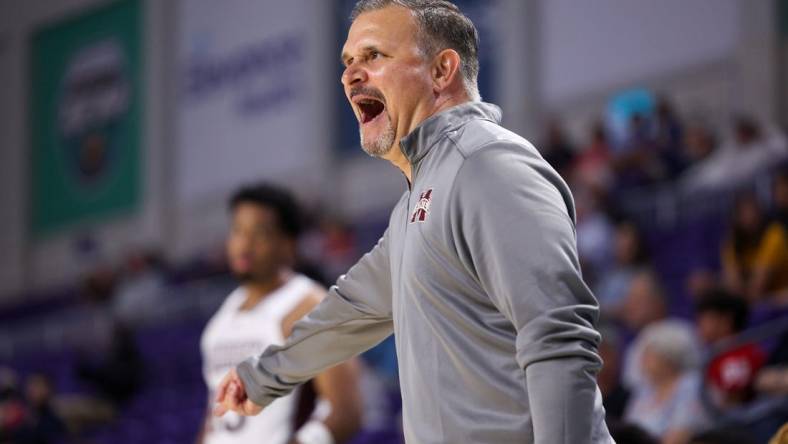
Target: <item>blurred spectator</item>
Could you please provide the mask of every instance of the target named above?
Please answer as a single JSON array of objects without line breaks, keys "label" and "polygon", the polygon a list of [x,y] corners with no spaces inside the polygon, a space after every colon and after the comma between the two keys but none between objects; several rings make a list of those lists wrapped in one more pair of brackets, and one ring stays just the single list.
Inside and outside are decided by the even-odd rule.
[{"label": "blurred spectator", "polygon": [[662,289],[655,275],[651,272],[647,270],[640,270],[633,278],[629,289],[626,295],[621,313],[621,318],[624,324],[631,332],[635,333],[639,332],[648,325],[664,318],[667,316],[667,303]]},{"label": "blurred spectator", "polygon": [[24,403],[19,393],[18,386],[18,377],[15,371],[9,368],[4,367],[0,367],[0,443],[12,442],[23,426],[26,418]]},{"label": "blurred spectator", "polygon": [[637,274],[626,297],[625,303],[621,312],[621,319],[629,334],[638,335],[626,350],[624,357],[623,377],[622,381],[625,386],[632,391],[648,384],[642,366],[642,356],[645,345],[642,341],[642,331],[650,325],[665,319],[667,315],[667,303],[661,286],[652,272],[643,271]]},{"label": "blurred spectator", "polygon": [[775,346],[769,355],[766,365],[758,374],[755,383],[756,389],[761,393],[773,396],[788,396],[788,333],[783,333]]},{"label": "blurred spectator", "polygon": [[114,270],[110,267],[106,265],[101,265],[94,270],[87,274],[82,283],[82,290],[81,294],[87,305],[94,306],[102,305],[109,302],[112,298],[116,287],[117,276]]},{"label": "blurred spectator", "polygon": [[716,273],[709,269],[701,266],[691,270],[686,280],[686,292],[690,297],[692,301],[697,302],[705,295],[713,290],[717,289],[719,283],[719,279]]},{"label": "blurred spectator", "polygon": [[602,336],[602,341],[599,347],[599,353],[604,363],[603,367],[598,375],[598,384],[603,397],[603,401],[606,413],[606,418],[609,424],[620,420],[623,416],[628,401],[630,397],[630,393],[621,383],[621,352],[623,345],[619,336],[611,326],[603,326],[599,328]]},{"label": "blurred spectator", "polygon": [[621,312],[626,296],[631,290],[635,276],[648,267],[648,256],[644,240],[635,224],[629,221],[622,221],[616,225],[613,242],[613,266],[602,274],[595,290],[602,312],[616,318],[624,316]]},{"label": "blurred spectator", "polygon": [[548,123],[547,127],[546,140],[540,145],[540,150],[545,160],[564,178],[568,178],[575,155],[575,149],[568,140],[560,123],[557,119],[553,119]]},{"label": "blurred spectator", "polygon": [[103,397],[117,406],[124,403],[140,389],[143,381],[143,361],[135,343],[132,333],[129,329],[118,322],[113,331],[109,349],[102,355],[97,358],[92,356],[83,356],[78,364],[77,373],[84,380],[92,384]]},{"label": "blurred spectator", "polygon": [[750,301],[757,301],[772,293],[780,293],[788,290],[788,236],[784,227],[778,223],[767,224],[762,208],[755,195],[748,193],[742,195],[737,199],[732,217],[732,226],[722,248],[722,259],[725,283],[730,292],[745,294]]},{"label": "blurred spectator", "polygon": [[572,173],[573,181],[581,188],[589,188],[593,190],[606,190],[611,186],[612,178],[612,174],[611,165],[612,157],[606,131],[603,122],[595,122],[591,130],[591,141],[575,158],[572,168]]},{"label": "blurred spectator", "polygon": [[772,186],[772,190],[773,220],[780,223],[784,229],[788,229],[788,167],[783,167],[775,176]]},{"label": "blurred spectator", "polygon": [[44,444],[53,443],[56,439],[64,437],[66,433],[66,428],[62,420],[56,413],[52,405],[53,391],[51,382],[47,376],[39,373],[31,375],[27,380],[26,389],[26,395],[29,415],[25,425],[16,438],[17,444]]},{"label": "blurred spectator", "polygon": [[685,161],[681,147],[683,132],[682,124],[670,102],[662,96],[657,103],[654,127],[654,139],[660,162],[666,178],[675,178],[685,167]]},{"label": "blurred spectator", "polygon": [[637,113],[632,115],[630,122],[629,139],[624,150],[615,158],[613,164],[615,172],[617,189],[625,189],[647,185],[663,175],[662,167],[656,155],[655,145],[652,137],[649,120],[643,115]]},{"label": "blurred spectator", "polygon": [[682,188],[688,192],[705,191],[736,188],[749,182],[759,173],[763,172],[788,156],[788,149],[784,135],[776,130],[766,134],[758,124],[749,118],[739,117],[734,124],[734,136],[733,140],[723,145],[704,161],[687,171],[682,177]]},{"label": "blurred spectator", "polygon": [[600,275],[604,275],[610,267],[612,261],[614,228],[610,218],[604,209],[603,197],[600,192],[582,188],[575,192],[577,245],[585,281],[591,286],[595,288]]},{"label": "blurred spectator", "polygon": [[635,424],[623,422],[614,422],[609,425],[609,429],[613,438],[617,444],[659,444],[659,441],[641,427]]},{"label": "blurred spectator", "polygon": [[683,141],[683,157],[686,163],[686,167],[690,167],[707,159],[713,154],[716,148],[717,142],[712,130],[702,124],[698,123],[689,126],[684,134]]},{"label": "blurred spectator", "polygon": [[160,305],[165,288],[165,270],[163,262],[158,254],[151,251],[146,252],[136,252],[129,255],[123,275],[112,300],[112,310],[115,318],[126,324],[133,324],[148,319],[153,315]]},{"label": "blurred spectator", "polygon": [[758,375],[755,384],[756,388],[759,392],[774,396],[784,396],[788,395],[788,366],[782,365],[784,366],[772,366],[764,368]]},{"label": "blurred spectator", "polygon": [[356,240],[353,231],[343,222],[335,218],[327,217],[322,219],[316,229],[311,230],[303,235],[303,239],[299,243],[299,256],[307,263],[321,264],[322,268],[322,279],[332,285],[340,275],[345,273],[355,262],[359,256]]},{"label": "blurred spectator", "polygon": [[[706,376],[712,388],[715,399],[724,407],[739,405],[752,399],[753,395],[752,385],[756,374],[764,364],[765,354],[757,344],[749,343],[726,351],[715,357],[708,365]],[[749,312],[747,304],[742,298],[731,295],[723,291],[713,291],[704,296],[696,307],[696,324],[699,337],[706,345],[715,345],[738,334],[746,327]]]},{"label": "blurred spectator", "polygon": [[690,444],[756,444],[748,430],[724,428],[717,430],[707,431],[696,435],[691,439]]},{"label": "blurred spectator", "polygon": [[642,332],[640,340],[643,345],[642,366],[648,384],[636,390],[625,414],[626,419],[639,425],[652,434],[659,437],[663,444],[686,444],[692,435],[702,429],[707,422],[698,398],[700,380],[697,373],[698,357],[698,350],[693,331],[683,323],[667,319],[651,325]]},{"label": "blurred spectator", "polygon": [[681,143],[683,132],[682,124],[675,111],[674,107],[665,97],[661,97],[658,101],[656,108],[656,113],[654,129],[654,138],[656,143],[660,149],[668,149],[675,150]]}]

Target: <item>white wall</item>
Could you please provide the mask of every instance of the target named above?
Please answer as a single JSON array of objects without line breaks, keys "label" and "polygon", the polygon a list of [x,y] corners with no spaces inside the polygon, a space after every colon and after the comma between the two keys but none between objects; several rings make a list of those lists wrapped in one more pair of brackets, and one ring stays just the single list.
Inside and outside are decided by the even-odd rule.
[{"label": "white wall", "polygon": [[[220,243],[226,232],[228,196],[240,185],[261,180],[284,183],[305,198],[324,188],[332,175],[328,168],[334,137],[328,113],[339,79],[334,79],[335,43],[325,36],[333,36],[331,3],[326,1],[300,0],[288,2],[249,0],[216,1],[210,0],[179,0],[178,5],[179,28],[176,40],[175,90],[179,92],[174,104],[175,121],[174,184],[174,227],[168,249],[175,258],[186,258]],[[196,60],[225,60],[283,39],[299,39],[301,51],[289,51],[291,58],[278,61],[231,81],[203,96],[188,96],[185,92],[189,64]],[[267,94],[291,91],[288,101],[263,111],[247,113],[239,110],[243,101],[250,93]]]},{"label": "white wall", "polygon": [[619,0],[597,0],[593,2],[575,2],[571,0],[539,0],[539,53],[533,56],[542,62],[536,75],[541,93],[542,119],[551,114],[561,115],[575,139],[586,140],[589,123],[597,118],[612,94],[625,88],[646,87],[668,96],[682,113],[690,116],[702,115],[720,128],[728,126],[732,114],[747,113],[767,124],[774,124],[778,118],[778,105],[776,4],[775,0],[662,0],[658,2]]},{"label": "white wall", "polygon": [[736,92],[736,109],[753,115],[762,121],[773,123],[777,122],[778,96],[777,79],[778,41],[777,0],[760,0],[748,1],[740,0],[739,25],[741,29],[740,37],[737,42],[736,55],[737,63]]},{"label": "white wall", "polygon": [[540,69],[544,102],[549,105],[556,105],[589,93],[621,86],[645,78],[652,78],[731,57],[735,53],[739,31],[739,0],[671,0],[649,1],[611,0],[578,1],[572,0],[548,0],[542,2],[539,13],[541,28],[541,60]]}]

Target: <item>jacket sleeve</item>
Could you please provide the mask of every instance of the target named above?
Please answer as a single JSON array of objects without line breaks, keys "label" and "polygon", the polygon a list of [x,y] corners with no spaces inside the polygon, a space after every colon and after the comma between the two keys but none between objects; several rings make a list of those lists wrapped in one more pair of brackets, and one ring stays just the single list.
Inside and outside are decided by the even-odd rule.
[{"label": "jacket sleeve", "polygon": [[516,331],[516,360],[525,372],[529,405],[531,409],[535,444],[575,444],[591,442],[603,418],[595,377],[602,364],[596,350],[601,337],[595,329],[598,315],[598,303],[582,279],[576,249],[573,202],[567,187],[560,178],[535,152],[518,145],[498,143],[480,149],[465,160],[456,178],[452,193],[452,230],[461,259],[483,288],[499,311],[510,321]]},{"label": "jacket sleeve", "polygon": [[265,406],[275,399],[287,394],[300,384],[312,378],[324,370],[350,358],[376,345],[393,332],[389,259],[387,247],[388,230],[374,248],[368,253],[331,287],[326,297],[305,317],[294,325],[293,331],[283,346],[270,346],[261,355],[247,359],[236,368],[243,383],[248,397],[258,405]]}]

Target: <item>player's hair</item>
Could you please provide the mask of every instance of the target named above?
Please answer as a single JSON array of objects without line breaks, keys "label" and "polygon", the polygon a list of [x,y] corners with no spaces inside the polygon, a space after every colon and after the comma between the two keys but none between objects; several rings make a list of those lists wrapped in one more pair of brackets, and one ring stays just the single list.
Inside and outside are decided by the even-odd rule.
[{"label": "player's hair", "polygon": [[410,10],[416,19],[419,27],[418,39],[420,47],[425,56],[430,57],[445,49],[453,49],[459,54],[461,61],[460,69],[466,91],[472,100],[477,101],[481,99],[478,89],[478,75],[479,71],[478,52],[479,40],[477,31],[472,21],[460,11],[458,7],[450,1],[442,0],[359,0],[353,9],[350,18],[352,22],[362,13],[381,9],[393,5],[398,5]]},{"label": "player's hair", "polygon": [[303,229],[302,216],[299,206],[294,196],[284,188],[268,183],[257,183],[259,184],[248,185],[239,189],[234,193],[229,202],[229,210],[234,211],[239,204],[246,203],[252,203],[273,210],[276,214],[279,226],[283,233],[289,237],[296,239],[301,233]]},{"label": "player's hair", "polygon": [[738,333],[746,327],[748,321],[749,311],[748,305],[743,298],[729,293],[721,289],[714,289],[703,295],[696,307],[696,315],[709,312],[720,314],[730,318],[733,330]]}]

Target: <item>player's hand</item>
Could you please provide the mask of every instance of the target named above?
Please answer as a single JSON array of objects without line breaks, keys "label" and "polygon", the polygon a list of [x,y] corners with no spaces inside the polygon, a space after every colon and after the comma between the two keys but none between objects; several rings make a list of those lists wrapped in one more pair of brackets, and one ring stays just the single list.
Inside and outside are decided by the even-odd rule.
[{"label": "player's hand", "polygon": [[216,405],[213,411],[214,416],[221,417],[229,410],[244,416],[252,416],[256,415],[262,411],[262,407],[251,401],[247,396],[242,381],[233,368],[224,377],[218,387],[215,401]]}]

